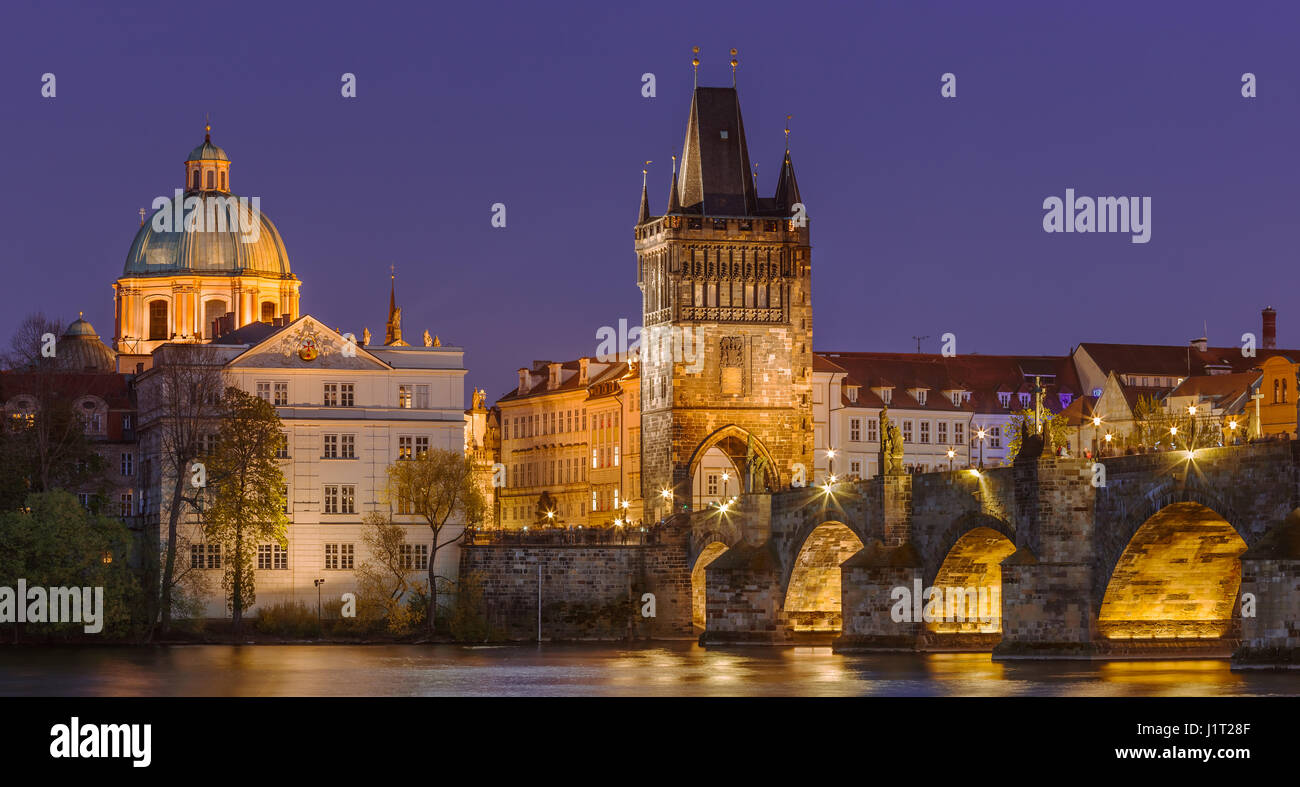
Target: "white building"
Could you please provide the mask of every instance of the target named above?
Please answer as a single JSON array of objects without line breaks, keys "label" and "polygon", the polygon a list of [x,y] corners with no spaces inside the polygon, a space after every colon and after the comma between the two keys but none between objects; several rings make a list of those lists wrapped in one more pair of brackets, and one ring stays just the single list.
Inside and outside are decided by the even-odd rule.
[{"label": "white building", "polygon": [[[257,606],[287,601],[317,602],[316,579],[324,579],[324,598],[330,601],[355,588],[355,568],[368,558],[362,538],[362,517],[371,510],[391,511],[406,528],[413,572],[427,568],[432,532],[417,516],[397,514],[385,497],[388,465],[431,448],[464,451],[463,350],[455,347],[355,346],[308,314],[286,324],[253,323],[200,347],[220,365],[230,384],[274,403],[286,429],[287,445],[283,466],[287,489],[289,523],[287,551],[272,543],[259,546],[256,568]],[[180,561],[209,575],[205,616],[219,617],[227,614],[220,583],[222,556],[216,546],[205,544],[193,516],[185,529]],[[146,456],[157,457],[162,414],[156,405],[169,345],[155,351],[153,367],[139,376],[140,436]],[[163,463],[155,458],[150,462],[151,504],[146,512],[164,525],[170,480],[162,477]],[[460,551],[454,546],[438,551],[436,573],[455,579]],[[464,522],[444,529],[441,542],[459,534]]]}]

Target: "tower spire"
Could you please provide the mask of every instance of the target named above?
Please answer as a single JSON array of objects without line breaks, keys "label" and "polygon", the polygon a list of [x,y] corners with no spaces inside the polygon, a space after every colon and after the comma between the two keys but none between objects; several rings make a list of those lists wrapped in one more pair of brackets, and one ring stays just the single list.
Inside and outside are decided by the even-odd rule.
[{"label": "tower spire", "polygon": [[790,123],[791,115],[787,115],[787,121],[785,130],[786,140],[786,149],[780,172],[775,194],[775,201],[779,210],[784,213],[789,213],[795,204],[802,202],[793,168],[789,145]]},{"label": "tower spire", "polygon": [[693,87],[698,87],[698,68],[700,61],[698,56],[699,50],[699,46],[694,46],[692,50],[693,52],[693,57],[692,62],[694,73],[694,82]]},{"label": "tower spire", "polygon": [[667,214],[679,212],[681,207],[677,181],[677,171],[676,167],[677,155],[672,155],[672,176]]},{"label": "tower spire", "polygon": [[395,297],[395,266],[390,264],[390,298],[389,313],[386,327],[385,346],[409,346],[402,340],[401,327],[401,309],[396,306]]},{"label": "tower spire", "polygon": [[[650,220],[650,213],[648,201],[647,178],[648,172],[648,168],[643,168],[643,186],[639,214],[638,225],[644,224]],[[648,160],[645,163],[647,167],[652,162]]]}]

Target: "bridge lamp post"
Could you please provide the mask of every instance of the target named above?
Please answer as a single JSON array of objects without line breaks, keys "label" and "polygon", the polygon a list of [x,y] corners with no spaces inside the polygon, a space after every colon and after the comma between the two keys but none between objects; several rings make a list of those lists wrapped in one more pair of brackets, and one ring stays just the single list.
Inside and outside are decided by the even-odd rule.
[{"label": "bridge lamp post", "polygon": [[947,458],[949,459],[950,473],[953,469],[953,464],[955,456],[955,450],[950,447],[947,450]]},{"label": "bridge lamp post", "polygon": [[979,470],[984,470],[984,442],[986,435],[986,429],[982,427],[976,432],[980,443],[980,449]]},{"label": "bridge lamp post", "polygon": [[[1102,422],[1101,417],[1097,416],[1092,417],[1092,422],[1094,429],[1094,443],[1098,443],[1098,439],[1099,428]],[[1100,444],[1096,448],[1101,449]],[[1109,440],[1108,436],[1107,440]]]}]

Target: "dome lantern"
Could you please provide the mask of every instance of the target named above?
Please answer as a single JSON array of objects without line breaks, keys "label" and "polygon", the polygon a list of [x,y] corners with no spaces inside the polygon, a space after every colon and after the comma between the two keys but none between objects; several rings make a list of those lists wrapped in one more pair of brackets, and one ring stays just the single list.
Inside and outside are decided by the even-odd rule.
[{"label": "dome lantern", "polygon": [[205,126],[205,139],[203,143],[192,150],[185,161],[186,170],[185,191],[190,192],[210,191],[224,193],[230,193],[229,178],[230,160],[225,151],[211,142],[210,134],[211,128],[210,124]]}]

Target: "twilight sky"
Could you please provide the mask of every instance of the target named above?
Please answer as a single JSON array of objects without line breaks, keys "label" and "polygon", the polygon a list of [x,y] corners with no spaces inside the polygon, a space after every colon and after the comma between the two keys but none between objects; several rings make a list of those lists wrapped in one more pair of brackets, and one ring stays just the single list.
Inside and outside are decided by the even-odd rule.
[{"label": "twilight sky", "polygon": [[[651,210],[665,209],[671,154],[680,152],[689,107],[691,45],[701,46],[701,85],[729,85],[728,48],[738,47],[742,110],[762,195],[774,189],[786,114],[793,114],[791,148],[812,231],[815,349],[913,351],[913,336],[958,335],[958,352],[1062,354],[1082,340],[1183,343],[1207,325],[1212,344],[1232,344],[1258,327],[1261,306],[1278,308],[1279,346],[1300,346],[1294,251],[1300,175],[1300,9],[1293,4],[967,2],[847,3],[403,3],[401,8],[323,0],[291,10],[278,3],[161,3],[124,11],[101,4],[7,0],[0,14],[0,260],[4,273],[3,344],[25,313],[38,309],[70,321],[82,310],[107,341],[112,335],[112,291],[144,207],[181,185],[183,156],[202,139],[203,113],[212,113],[213,140],[231,154],[233,191],[256,196],[281,231],[302,289],[302,310],[346,331],[383,333],[390,264],[396,264],[404,330],[414,342],[425,328],[465,350],[470,382],[495,398],[511,388],[520,365],[595,353],[600,326],[641,322],[633,239],[643,160],[651,159]],[[1046,234],[1042,202],[1070,188],[1082,195],[1151,197],[1151,242],[1133,245],[1127,234]],[[339,96],[343,72],[357,74],[358,98]],[[939,97],[942,73],[957,74],[957,98]],[[1258,98],[1241,98],[1242,72],[1257,75]],[[44,72],[57,75],[57,98],[40,97]],[[495,202],[507,205],[507,228],[489,225]],[[657,75],[657,98],[640,95],[644,72]]]}]

